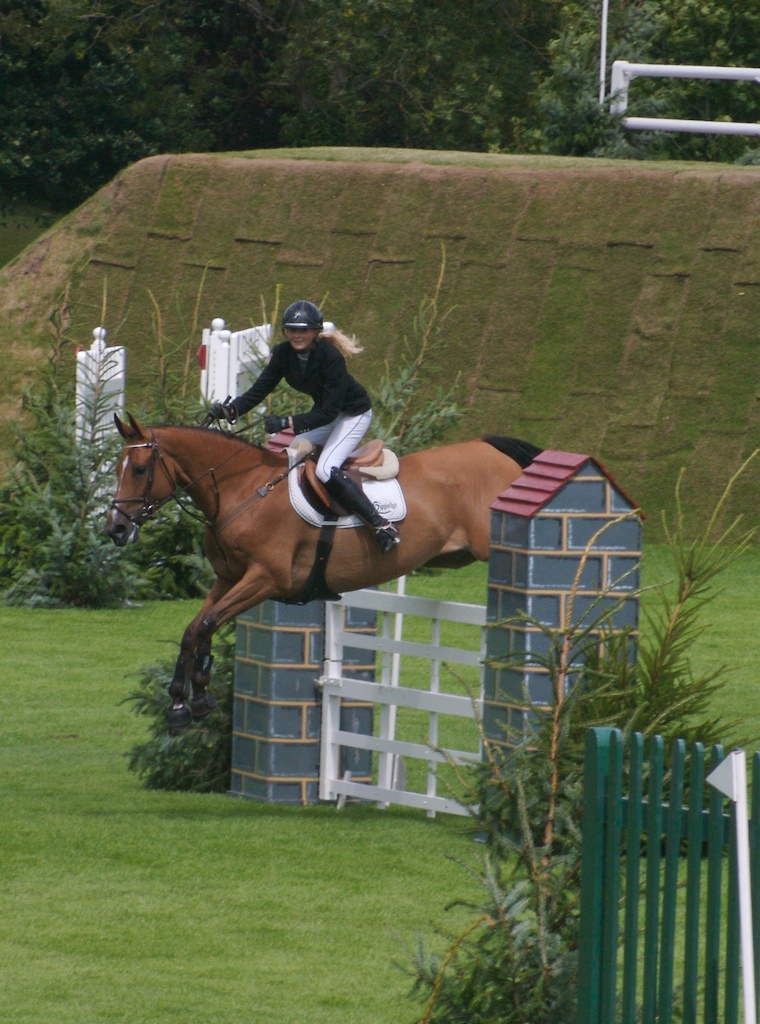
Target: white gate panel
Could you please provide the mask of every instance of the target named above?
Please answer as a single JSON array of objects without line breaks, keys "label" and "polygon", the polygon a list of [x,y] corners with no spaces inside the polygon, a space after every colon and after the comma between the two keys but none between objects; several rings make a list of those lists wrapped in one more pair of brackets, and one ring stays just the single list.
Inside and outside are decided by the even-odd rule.
[{"label": "white gate panel", "polygon": [[[343,801],[346,796],[375,801],[383,808],[391,803],[425,809],[430,817],[440,812],[464,815],[469,811],[454,799],[438,796],[436,769],[440,763],[466,764],[479,760],[482,752],[438,748],[439,715],[479,720],[482,710],[482,664],[485,651],[486,607],[404,595],[402,585],[398,594],[366,590],[345,594],[340,602],[326,602],[325,667],[319,683],[323,690],[323,710],[319,799]],[[340,778],[340,749],[344,746],[373,751],[379,755],[377,786]],[[467,696],[440,692],[440,667],[442,662],[480,667],[481,693],[475,702]],[[341,700],[373,703],[380,707],[379,736],[360,735],[340,729]],[[382,682],[370,682],[342,676],[343,646],[377,651],[383,655]],[[393,787],[394,766],[399,758],[419,759],[427,763],[427,793],[407,792]],[[411,708],[428,714],[428,742],[416,743],[395,739],[396,709]],[[440,622],[459,622],[481,628],[479,651],[456,648],[440,644]],[[344,613],[347,606],[386,612],[382,634],[376,636],[344,630]],[[430,663],[430,689],[424,690],[400,685],[399,659],[403,656],[427,659]],[[427,618],[431,623],[431,643],[402,640],[401,620],[404,615]]]},{"label": "white gate panel", "polygon": [[[627,108],[629,87],[632,81],[637,77],[748,81],[760,83],[760,68],[712,66],[706,65],[676,65],[639,63],[617,60],[612,64],[611,79],[610,113],[624,114]],[[625,129],[675,131],[679,132],[760,136],[760,124],[739,122],[652,117],[623,117],[622,124]]]}]

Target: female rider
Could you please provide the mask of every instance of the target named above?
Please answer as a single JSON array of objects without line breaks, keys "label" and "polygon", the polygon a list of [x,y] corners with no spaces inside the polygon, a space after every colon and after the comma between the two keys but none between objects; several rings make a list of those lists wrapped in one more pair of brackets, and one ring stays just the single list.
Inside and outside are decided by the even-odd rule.
[{"label": "female rider", "polygon": [[232,424],[271,393],[283,377],[295,390],[309,395],[314,403],[310,411],[289,417],[267,416],[264,421],[265,428],[270,434],[289,427],[316,445],[323,445],[315,472],[328,491],[347,511],[355,513],[371,527],[382,552],[388,553],[400,540],[396,528],[384,519],[358,486],[341,469],[343,462],[357,446],[369,427],[372,418],[371,403],[367,392],[347,371],[345,355],[357,355],[362,350],[354,341],[335,329],[324,330],[322,313],[317,306],[305,299],[290,304],[283,314],[282,329],[286,340],[274,347],[268,364],[248,391],[228,403],[215,402],[208,411],[216,419],[226,418]]}]

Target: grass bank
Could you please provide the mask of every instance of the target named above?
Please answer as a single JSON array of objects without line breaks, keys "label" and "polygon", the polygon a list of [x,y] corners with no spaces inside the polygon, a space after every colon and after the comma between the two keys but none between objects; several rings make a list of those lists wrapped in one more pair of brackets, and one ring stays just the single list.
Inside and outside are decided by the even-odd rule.
[{"label": "grass bank", "polygon": [[[424,381],[428,394],[458,378],[465,417],[457,431],[462,438],[492,431],[599,458],[647,511],[669,506],[679,469],[689,467],[682,494],[689,519],[698,524],[713,507],[728,477],[760,442],[755,331],[760,313],[760,168],[718,165],[348,148],[152,157],[129,168],[0,271],[0,457],[5,444],[2,417],[18,416],[20,388],[49,345],[52,310],[72,343],[88,344],[102,319],[112,342],[128,347],[128,403],[139,413],[159,375],[156,332],[160,313],[164,355],[180,363],[198,347],[200,328],[221,315],[234,330],[262,321],[262,302],[271,313],[278,285],[284,301],[303,295],[322,303],[329,318],[358,336],[366,347],[355,373],[370,385],[399,357],[424,295],[433,295],[444,249],[447,267],[438,307],[448,314],[436,366],[425,365]],[[757,469],[737,485],[728,515],[753,506]]]}]

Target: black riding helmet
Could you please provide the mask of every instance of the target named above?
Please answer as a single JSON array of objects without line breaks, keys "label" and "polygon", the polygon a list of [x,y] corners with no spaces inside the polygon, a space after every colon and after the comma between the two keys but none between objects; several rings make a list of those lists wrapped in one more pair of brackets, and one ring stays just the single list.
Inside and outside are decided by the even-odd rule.
[{"label": "black riding helmet", "polygon": [[287,307],[282,318],[282,329],[316,329],[321,330],[323,326],[323,315],[317,306],[308,300],[298,300]]}]

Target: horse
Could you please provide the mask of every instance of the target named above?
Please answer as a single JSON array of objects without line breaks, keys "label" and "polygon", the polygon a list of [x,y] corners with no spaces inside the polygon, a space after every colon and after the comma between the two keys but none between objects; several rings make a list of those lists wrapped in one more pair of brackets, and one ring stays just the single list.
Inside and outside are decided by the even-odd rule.
[{"label": "horse", "polygon": [[[184,631],[169,693],[171,703],[166,711],[167,726],[175,733],[211,713],[218,703],[207,691],[212,661],[212,637],[223,624],[267,599],[299,603],[311,596],[303,590],[314,577],[320,531],[293,511],[284,481],[289,471],[287,454],[267,449],[227,431],[196,426],[160,426],[145,428],[128,412],[128,423],[114,416],[117,429],[126,443],[116,466],[117,488],[106,518],[105,530],[118,547],[136,541],[142,524],[180,491],[188,497],[205,523],[204,550],[216,576],[198,612]],[[328,592],[343,592],[380,584],[424,566],[457,568],[489,557],[490,503],[515,480],[541,450],[527,442],[491,436],[420,451],[400,457],[398,479],[404,493],[407,515],[399,525],[400,543],[389,553],[381,552],[367,526],[337,530],[322,577]]]}]

